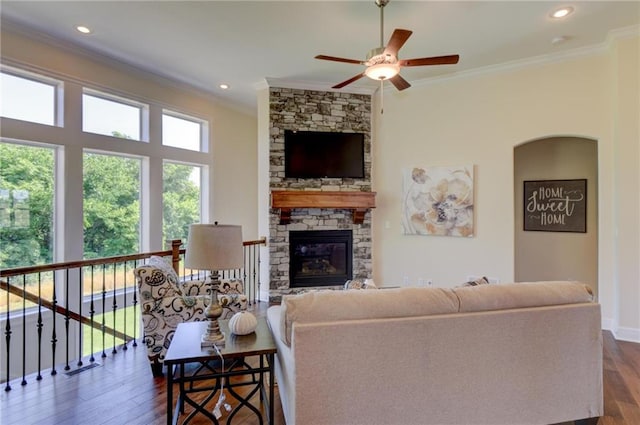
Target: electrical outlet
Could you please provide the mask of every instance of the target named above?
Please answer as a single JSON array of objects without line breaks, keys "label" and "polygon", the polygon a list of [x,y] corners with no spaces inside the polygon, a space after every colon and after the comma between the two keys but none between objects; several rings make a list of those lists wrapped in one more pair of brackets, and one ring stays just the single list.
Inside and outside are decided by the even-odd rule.
[{"label": "electrical outlet", "polygon": [[419,278],[418,281],[418,287],[430,287],[432,284],[432,279],[430,278]]}]

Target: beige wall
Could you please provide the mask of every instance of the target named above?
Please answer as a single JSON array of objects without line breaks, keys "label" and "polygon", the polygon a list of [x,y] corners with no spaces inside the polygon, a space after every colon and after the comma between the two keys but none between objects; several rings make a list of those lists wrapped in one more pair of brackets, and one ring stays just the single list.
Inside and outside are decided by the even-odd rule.
[{"label": "beige wall", "polygon": [[[565,280],[576,280],[588,283],[597,295],[598,288],[598,226],[597,222],[598,184],[597,142],[589,139],[561,137],[554,137],[525,143],[514,149],[514,198],[515,242],[514,250],[515,260],[514,276],[516,281]],[[523,231],[524,208],[523,182],[527,180],[562,180],[565,179],[587,179],[586,218],[586,233]]]},{"label": "beige wall", "polygon": [[[166,108],[207,120],[210,124],[210,145],[207,163],[209,167],[208,184],[211,189],[211,196],[205,203],[205,214],[202,220],[239,224],[243,226],[244,239],[257,239],[257,150],[256,146],[257,128],[255,117],[248,113],[223,106],[212,97],[190,88],[95,55],[30,37],[20,33],[2,30],[2,64],[30,68],[36,72],[44,72],[64,81],[65,92],[78,94],[84,86],[106,91],[144,102],[153,102],[149,114],[162,114],[161,108]],[[73,151],[81,152],[81,147],[75,142],[81,123],[81,111],[66,110],[65,115],[65,127],[36,133],[24,129],[19,122],[3,120],[3,136],[19,139],[58,143],[65,146],[67,156]],[[115,142],[119,151],[147,157],[151,163],[162,160],[164,151],[172,148],[161,145],[159,128],[150,128],[150,143],[125,143]],[[198,154],[185,150],[173,149],[173,155],[186,162],[202,162]],[[109,150],[101,136],[85,136],[92,148]],[[162,191],[161,175],[157,171],[150,176],[149,184],[152,191]],[[156,203],[150,207],[150,222],[161,222],[161,204]],[[149,235],[148,249],[162,249],[162,235]],[[81,234],[67,235],[73,240],[79,240],[82,247]],[[67,194],[72,198],[77,191]],[[73,204],[73,198],[66,200]]]},{"label": "beige wall", "polygon": [[[404,275],[412,283],[429,278],[438,286],[453,286],[465,281],[468,275],[496,277],[502,282],[514,281],[514,189],[513,150],[515,146],[535,139],[557,136],[576,136],[597,140],[599,173],[598,278],[604,325],[615,330],[620,337],[640,341],[640,276],[638,262],[640,255],[639,205],[640,157],[638,150],[638,75],[638,31],[631,36],[614,38],[610,45],[587,54],[553,62],[541,60],[524,66],[483,73],[479,72],[414,86],[403,92],[385,90],[384,115],[374,108],[376,130],[373,142],[373,190],[378,192],[377,207],[374,211],[374,279],[384,285],[402,284]],[[475,238],[402,236],[400,222],[401,172],[403,167],[421,166],[457,165],[475,163]]]}]

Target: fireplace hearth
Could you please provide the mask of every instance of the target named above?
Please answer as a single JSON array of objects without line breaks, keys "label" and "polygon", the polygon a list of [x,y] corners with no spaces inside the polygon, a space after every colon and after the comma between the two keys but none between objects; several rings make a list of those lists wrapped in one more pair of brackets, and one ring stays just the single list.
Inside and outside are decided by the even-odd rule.
[{"label": "fireplace hearth", "polygon": [[353,239],[351,230],[319,230],[317,231],[293,231],[289,232],[290,245],[290,288],[329,286],[341,285],[352,278]]}]

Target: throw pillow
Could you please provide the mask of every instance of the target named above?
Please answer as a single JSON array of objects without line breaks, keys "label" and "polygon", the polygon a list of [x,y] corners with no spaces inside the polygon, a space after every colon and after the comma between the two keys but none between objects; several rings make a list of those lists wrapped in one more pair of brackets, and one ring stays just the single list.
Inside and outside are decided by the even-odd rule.
[{"label": "throw pillow", "polygon": [[480,285],[489,284],[489,282],[487,278],[486,277],[482,277],[471,281],[466,282],[460,286],[466,287],[464,286],[476,286]]},{"label": "throw pillow", "polygon": [[168,282],[174,285],[178,285],[179,281],[179,277],[173,268],[172,265],[167,262],[164,258],[157,256],[151,256],[147,264],[160,270],[164,273],[166,277]]},{"label": "throw pillow", "polygon": [[344,285],[344,289],[377,289],[377,287],[373,281],[372,279],[355,279],[351,280],[348,280]]}]

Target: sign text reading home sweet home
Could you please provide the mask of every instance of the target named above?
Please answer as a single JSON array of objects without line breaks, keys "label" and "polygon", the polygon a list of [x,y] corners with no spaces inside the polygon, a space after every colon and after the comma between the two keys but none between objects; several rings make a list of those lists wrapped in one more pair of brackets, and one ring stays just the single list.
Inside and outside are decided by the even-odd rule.
[{"label": "sign text reading home sweet home", "polygon": [[586,232],[586,179],[571,180],[524,181],[524,231],[577,232]]}]

